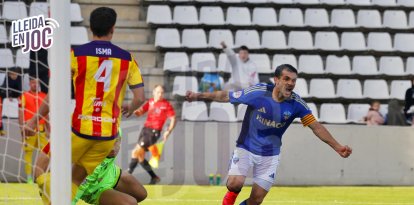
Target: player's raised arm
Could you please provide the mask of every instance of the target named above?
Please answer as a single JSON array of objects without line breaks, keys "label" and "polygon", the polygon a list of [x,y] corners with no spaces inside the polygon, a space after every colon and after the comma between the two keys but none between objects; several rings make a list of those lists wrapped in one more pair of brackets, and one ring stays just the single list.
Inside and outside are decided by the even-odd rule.
[{"label": "player's raised arm", "polygon": [[333,148],[341,157],[346,158],[350,156],[352,152],[352,148],[351,148],[347,145],[342,145],[335,140],[335,139],[330,133],[323,125],[316,121],[312,123],[309,126],[312,130],[315,135],[321,140]]},{"label": "player's raised arm", "polygon": [[196,93],[191,91],[187,91],[185,98],[185,100],[190,101],[188,102],[195,101],[208,101],[225,102],[229,102],[229,92],[227,91],[220,91],[208,92]]}]

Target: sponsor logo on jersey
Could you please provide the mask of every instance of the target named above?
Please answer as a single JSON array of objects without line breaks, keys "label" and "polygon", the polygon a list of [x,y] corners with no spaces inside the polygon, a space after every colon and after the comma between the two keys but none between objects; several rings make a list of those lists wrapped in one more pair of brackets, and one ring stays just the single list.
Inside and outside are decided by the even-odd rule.
[{"label": "sponsor logo on jersey", "polygon": [[265,113],[266,113],[265,107],[263,107],[259,109],[258,112]]},{"label": "sponsor logo on jersey", "polygon": [[83,115],[79,114],[78,117],[78,119],[83,120],[91,120],[97,122],[109,122],[114,123],[116,122],[116,118],[110,118],[106,117],[94,116]]},{"label": "sponsor logo on jersey", "polygon": [[285,126],[286,122],[278,123],[272,120],[264,118],[259,114],[257,114],[256,119],[257,120],[262,124],[266,126],[276,128],[280,128],[284,126]]}]

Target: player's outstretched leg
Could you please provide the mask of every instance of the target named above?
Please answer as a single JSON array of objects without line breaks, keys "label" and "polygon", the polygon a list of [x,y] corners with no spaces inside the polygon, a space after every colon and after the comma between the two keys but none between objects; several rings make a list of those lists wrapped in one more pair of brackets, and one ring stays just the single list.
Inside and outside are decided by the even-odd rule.
[{"label": "player's outstretched leg", "polygon": [[240,175],[230,175],[228,178],[226,186],[227,186],[228,191],[224,197],[222,203],[222,205],[234,205],[235,202],[237,197],[241,190],[244,184],[245,178],[247,177]]},{"label": "player's outstretched leg", "polygon": [[[254,183],[252,189],[251,193],[248,199],[247,199],[239,204],[242,205],[259,205],[262,203],[272,184],[272,183],[262,180],[263,181],[258,183],[262,183],[260,187],[258,184]],[[266,189],[262,188],[261,186],[265,186]]]}]

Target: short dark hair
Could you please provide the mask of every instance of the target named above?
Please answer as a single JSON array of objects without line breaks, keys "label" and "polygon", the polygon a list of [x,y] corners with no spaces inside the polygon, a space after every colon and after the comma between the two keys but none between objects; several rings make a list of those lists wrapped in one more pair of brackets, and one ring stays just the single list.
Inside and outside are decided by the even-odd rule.
[{"label": "short dark hair", "polygon": [[115,25],[117,17],[117,15],[114,9],[106,7],[99,7],[92,11],[90,17],[90,26],[93,34],[96,36],[100,37],[108,35],[111,30],[111,28]]},{"label": "short dark hair", "polygon": [[240,50],[245,50],[249,52],[249,48],[247,46],[243,45],[241,47],[240,45]]},{"label": "short dark hair", "polygon": [[298,74],[298,72],[296,68],[289,64],[284,64],[277,66],[275,70],[274,76],[278,78],[282,75],[283,70],[288,70],[286,71],[292,72]]}]

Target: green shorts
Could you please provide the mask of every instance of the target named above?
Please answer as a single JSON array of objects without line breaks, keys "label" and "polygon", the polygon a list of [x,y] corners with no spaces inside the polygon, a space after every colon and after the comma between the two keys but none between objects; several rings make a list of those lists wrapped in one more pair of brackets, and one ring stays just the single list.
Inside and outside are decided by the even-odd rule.
[{"label": "green shorts", "polygon": [[114,162],[116,158],[106,158],[101,164],[96,167],[93,173],[87,176],[83,183],[80,185],[76,195],[73,201],[72,200],[72,205],[76,204],[79,199],[81,199],[89,204],[99,204],[99,199],[101,195],[104,191],[109,190],[115,188],[121,176],[121,169]]}]

